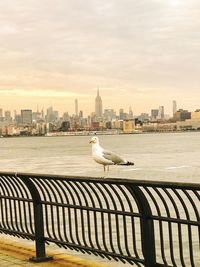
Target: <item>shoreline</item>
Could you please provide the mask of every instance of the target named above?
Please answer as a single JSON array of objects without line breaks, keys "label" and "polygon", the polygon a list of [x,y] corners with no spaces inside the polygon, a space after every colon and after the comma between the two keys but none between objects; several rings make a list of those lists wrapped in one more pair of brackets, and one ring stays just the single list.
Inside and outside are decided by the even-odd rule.
[{"label": "shoreline", "polygon": [[178,130],[180,131],[145,131],[147,132],[138,131],[130,133],[126,133],[118,131],[104,131],[82,132],[54,132],[48,133],[44,135],[14,135],[4,136],[0,136],[0,138],[14,138],[33,137],[52,137],[77,136],[85,136],[104,135],[132,135],[151,134],[156,134],[175,133],[189,133],[200,132],[200,130],[186,130],[182,131]]}]

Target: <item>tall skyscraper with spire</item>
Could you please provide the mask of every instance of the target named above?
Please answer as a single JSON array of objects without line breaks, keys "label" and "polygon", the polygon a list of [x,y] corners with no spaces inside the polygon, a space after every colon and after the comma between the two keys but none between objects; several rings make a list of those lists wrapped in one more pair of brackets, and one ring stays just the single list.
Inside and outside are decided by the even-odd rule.
[{"label": "tall skyscraper with spire", "polygon": [[99,87],[97,90],[97,95],[95,99],[95,113],[97,117],[102,117],[103,109],[102,104],[102,100],[99,94]]}]

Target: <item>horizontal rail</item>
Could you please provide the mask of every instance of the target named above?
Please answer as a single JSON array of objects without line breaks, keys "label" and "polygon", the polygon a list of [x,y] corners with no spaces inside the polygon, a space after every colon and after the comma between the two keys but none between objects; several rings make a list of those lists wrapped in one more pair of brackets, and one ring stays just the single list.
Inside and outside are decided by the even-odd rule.
[{"label": "horizontal rail", "polygon": [[52,175],[20,173],[0,172],[0,232],[36,241],[36,257],[32,260],[39,261],[49,260],[52,258],[46,256],[45,243],[54,243],[60,247],[72,249],[81,252],[129,263],[138,266],[154,267],[159,266],[175,266],[196,267],[200,266],[200,184],[186,183],[175,183],[167,182],[125,179],[108,179],[89,177]]}]

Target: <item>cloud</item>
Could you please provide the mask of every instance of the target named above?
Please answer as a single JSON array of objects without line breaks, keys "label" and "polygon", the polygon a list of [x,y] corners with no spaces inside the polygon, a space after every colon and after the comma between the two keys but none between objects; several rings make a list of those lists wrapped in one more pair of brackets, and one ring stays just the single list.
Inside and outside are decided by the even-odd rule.
[{"label": "cloud", "polygon": [[[163,92],[165,87],[177,94],[188,90],[196,94],[200,81],[199,73],[200,51],[200,37],[197,33],[200,27],[199,12],[200,2],[193,0],[188,1],[172,0],[165,1],[159,0],[112,0],[108,1],[104,0],[60,0],[56,1],[52,0],[1,0],[0,5],[1,12],[0,17],[0,66],[1,70],[0,81],[0,90],[14,88],[22,93],[33,91],[33,93],[43,91],[43,93],[69,91],[76,95],[89,94],[93,93],[93,88],[99,85],[102,91],[107,95],[115,91],[125,90],[124,93],[146,95]],[[148,88],[153,88],[150,93]]]},{"label": "cloud", "polygon": [[48,98],[65,98],[72,97],[74,98],[78,97],[82,98],[83,97],[87,97],[91,95],[83,94],[79,94],[68,91],[63,92],[65,91],[45,90],[32,90],[14,89],[6,89],[2,90],[1,88],[0,93],[0,95],[3,96],[22,97],[31,97],[44,98],[48,96]]}]

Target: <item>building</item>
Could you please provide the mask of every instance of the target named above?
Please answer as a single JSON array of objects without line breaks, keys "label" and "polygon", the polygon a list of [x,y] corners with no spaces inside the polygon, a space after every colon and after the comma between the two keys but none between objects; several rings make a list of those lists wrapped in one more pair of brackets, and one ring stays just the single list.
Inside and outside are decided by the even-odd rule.
[{"label": "building", "polygon": [[135,124],[134,120],[124,120],[123,123],[123,132],[126,133],[133,133],[135,129]]},{"label": "building", "polygon": [[131,107],[129,107],[129,110],[128,119],[133,119],[133,112]]},{"label": "building", "polygon": [[102,118],[102,114],[103,110],[102,100],[99,94],[99,88],[97,91],[97,95],[95,99],[95,113],[98,118]]},{"label": "building", "polygon": [[79,100],[75,99],[75,114],[77,118],[78,116],[78,101]]},{"label": "building", "polygon": [[173,107],[173,117],[174,115],[177,111],[177,104],[175,100],[174,99],[172,103]]},{"label": "building", "polygon": [[46,120],[47,123],[52,122],[53,122],[57,121],[58,117],[58,111],[54,111],[52,106],[47,109]]},{"label": "building", "polygon": [[159,108],[158,119],[159,119],[163,120],[164,118],[164,106],[160,106]]},{"label": "building", "polygon": [[147,113],[141,113],[140,117],[139,115],[138,118],[141,122],[148,121],[149,119],[149,114]]},{"label": "building", "polygon": [[151,120],[157,120],[159,112],[159,110],[157,109],[152,109],[151,112]]},{"label": "building", "polygon": [[104,119],[107,121],[113,121],[111,120],[116,119],[116,112],[112,109],[105,109],[104,112]]},{"label": "building", "polygon": [[184,121],[190,119],[191,119],[191,112],[188,112],[188,110],[179,109],[174,115],[174,119],[177,121]]},{"label": "building", "polygon": [[121,109],[119,111],[119,120],[124,120],[128,119],[128,114],[123,111],[125,110]]},{"label": "building", "polygon": [[11,112],[12,111],[5,111],[5,121],[10,122],[12,121]]},{"label": "building", "polygon": [[21,123],[24,124],[32,124],[32,110],[25,109],[27,110],[21,110]]},{"label": "building", "polygon": [[196,110],[195,112],[191,112],[191,120],[199,120],[200,122],[200,109]]},{"label": "building", "polygon": [[29,109],[25,110],[21,110],[21,120],[22,124],[32,124],[32,110],[27,110]]}]

